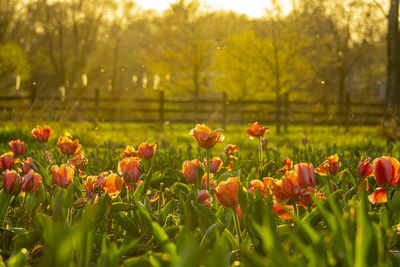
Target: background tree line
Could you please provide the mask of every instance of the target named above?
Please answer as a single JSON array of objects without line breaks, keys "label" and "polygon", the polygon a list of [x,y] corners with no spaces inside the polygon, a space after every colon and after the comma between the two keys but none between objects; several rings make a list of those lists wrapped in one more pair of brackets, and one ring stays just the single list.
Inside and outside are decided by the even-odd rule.
[{"label": "background tree line", "polygon": [[[353,99],[385,99],[388,78],[387,59],[391,55],[387,46],[390,26],[398,39],[398,27],[387,23],[389,16],[399,19],[393,14],[395,7],[383,1],[355,0],[342,1],[324,0],[293,0],[293,9],[287,14],[282,13],[279,1],[273,1],[274,9],[266,10],[265,17],[255,19],[229,11],[212,11],[200,1],[178,0],[161,14],[151,10],[141,10],[132,0],[71,0],[67,1],[33,0],[0,0],[0,89],[3,95],[28,94],[34,89],[38,95],[46,96],[64,94],[78,96],[93,95],[95,88],[100,88],[102,95],[152,96],[158,90],[164,90],[167,96],[199,95],[216,96],[225,91],[230,99],[274,99],[289,91],[292,99],[305,99],[343,101],[348,92]],[[399,89],[396,84],[390,93]]]}]

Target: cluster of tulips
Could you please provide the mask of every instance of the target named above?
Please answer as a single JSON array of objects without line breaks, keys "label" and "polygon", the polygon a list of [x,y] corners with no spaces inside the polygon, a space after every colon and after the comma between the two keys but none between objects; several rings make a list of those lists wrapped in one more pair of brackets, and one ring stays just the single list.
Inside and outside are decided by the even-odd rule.
[{"label": "cluster of tulips", "polygon": [[[335,190],[332,179],[339,171],[341,163],[337,154],[331,156],[314,169],[313,163],[299,163],[295,165],[289,158],[284,159],[284,167],[276,172],[282,178],[262,177],[263,167],[263,138],[268,129],[257,122],[249,124],[247,134],[251,140],[258,140],[258,179],[250,181],[248,188],[240,181],[239,177],[231,177],[217,184],[213,177],[224,168],[230,171],[237,159],[236,155],[240,150],[239,146],[228,144],[219,157],[211,157],[211,151],[214,146],[224,140],[221,129],[212,131],[205,125],[197,124],[190,132],[201,148],[205,149],[206,155],[204,163],[198,159],[184,161],[180,171],[197,196],[197,201],[211,209],[214,194],[222,206],[234,209],[234,218],[235,226],[240,232],[239,218],[241,214],[238,198],[239,188],[250,194],[259,190],[264,198],[273,198],[273,211],[283,219],[292,219],[299,211],[299,207],[307,209],[314,204],[314,199],[324,199],[324,193]],[[65,155],[65,163],[60,166],[53,164],[51,168],[53,185],[64,189],[74,182],[82,182],[86,192],[87,201],[95,201],[102,194],[107,193],[111,196],[118,196],[125,185],[127,190],[127,201],[142,181],[142,160],[149,161],[156,155],[157,144],[151,145],[147,142],[142,143],[137,150],[129,145],[121,154],[116,173],[109,171],[94,176],[86,175],[83,170],[88,161],[78,140],[68,136],[59,136],[57,145],[61,153]],[[42,179],[37,167],[39,163],[30,157],[24,159],[25,145],[19,140],[9,141],[10,151],[0,156],[0,167],[3,171],[3,188],[6,193],[13,195],[17,195],[22,191],[26,193],[33,193],[38,189]],[[369,196],[371,204],[384,203],[390,201],[390,189],[395,187],[400,181],[400,165],[397,160],[388,156],[384,156],[374,160],[361,158],[358,168],[360,184],[369,189],[368,177],[374,177],[378,186]],[[31,131],[37,141],[43,145],[45,158],[48,164],[52,163],[46,143],[53,133],[49,126],[37,127]],[[150,200],[154,201],[163,198],[161,189]],[[316,174],[320,175],[323,186],[317,185]]]}]

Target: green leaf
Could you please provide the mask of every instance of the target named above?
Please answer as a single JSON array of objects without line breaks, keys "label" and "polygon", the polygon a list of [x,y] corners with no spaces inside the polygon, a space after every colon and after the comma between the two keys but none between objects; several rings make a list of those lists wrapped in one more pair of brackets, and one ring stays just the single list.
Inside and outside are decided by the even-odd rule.
[{"label": "green leaf", "polygon": [[11,201],[13,197],[13,196],[7,193],[3,190],[0,193],[0,227],[2,227],[4,223],[5,217],[6,217],[9,204]]}]

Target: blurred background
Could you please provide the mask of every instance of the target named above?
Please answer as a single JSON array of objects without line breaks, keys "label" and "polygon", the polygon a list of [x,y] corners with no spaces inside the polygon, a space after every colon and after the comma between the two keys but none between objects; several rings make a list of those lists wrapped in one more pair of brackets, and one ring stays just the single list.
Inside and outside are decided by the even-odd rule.
[{"label": "blurred background", "polygon": [[340,125],[367,124],[380,124],[383,118],[389,118],[399,103],[399,60],[398,1],[372,0],[212,1],[183,0],[169,1],[90,0],[0,0],[0,120],[47,120],[155,122],[163,125],[172,122],[209,122],[224,126],[228,123],[245,123],[258,120],[264,123],[291,124],[336,124]]}]

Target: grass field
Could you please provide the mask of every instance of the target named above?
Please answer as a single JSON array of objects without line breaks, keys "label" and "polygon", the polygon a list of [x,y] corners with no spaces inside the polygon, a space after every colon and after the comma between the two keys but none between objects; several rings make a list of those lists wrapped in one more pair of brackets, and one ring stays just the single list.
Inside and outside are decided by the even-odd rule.
[{"label": "grass field", "polygon": [[[400,177],[400,165],[394,158],[400,158],[399,142],[391,143],[381,136],[379,127],[351,127],[347,133],[342,127],[309,127],[291,126],[287,133],[276,134],[274,126],[264,136],[268,142],[260,155],[258,140],[250,140],[246,132],[248,126],[229,125],[223,133],[226,139],[211,149],[211,155],[222,157],[222,168],[211,175],[217,187],[201,191],[201,176],[207,177],[207,167],[200,166],[195,172],[184,172],[183,161],[197,159],[205,161],[207,149],[201,148],[189,132],[195,125],[165,125],[162,133],[154,125],[101,123],[96,126],[90,123],[47,122],[54,131],[47,143],[39,143],[30,132],[37,125],[4,123],[0,127],[0,156],[9,151],[8,141],[19,139],[25,142],[25,153],[14,157],[15,163],[11,168],[22,181],[22,191],[18,190],[16,182],[9,187],[10,171],[0,170],[3,185],[0,194],[0,254],[7,266],[119,266],[317,266],[395,266],[400,263],[398,255],[399,241],[397,226],[400,221],[400,195],[397,184]],[[78,138],[87,160],[81,167],[73,164],[70,160],[80,154],[76,151],[68,156],[56,139],[64,134]],[[143,153],[133,156],[120,155],[128,144],[136,148],[145,141],[158,144],[155,154],[146,159]],[[31,156],[37,169],[33,173],[40,175],[41,181],[35,184],[25,172],[22,162]],[[221,154],[228,143],[240,146],[240,151],[233,154],[237,159]],[[361,157],[382,162],[378,167],[366,164],[363,172],[358,170]],[[130,167],[139,165],[139,175],[123,171],[125,162]],[[298,163],[311,163],[315,166],[299,167]],[[292,160],[291,164],[282,162],[287,156]],[[338,153],[338,158],[332,157],[318,168],[330,156]],[[44,155],[45,150],[50,154],[51,162]],[[302,136],[307,136],[307,144],[302,143]],[[392,160],[387,161],[381,156],[392,156]],[[55,164],[64,171],[55,172]]]}]

